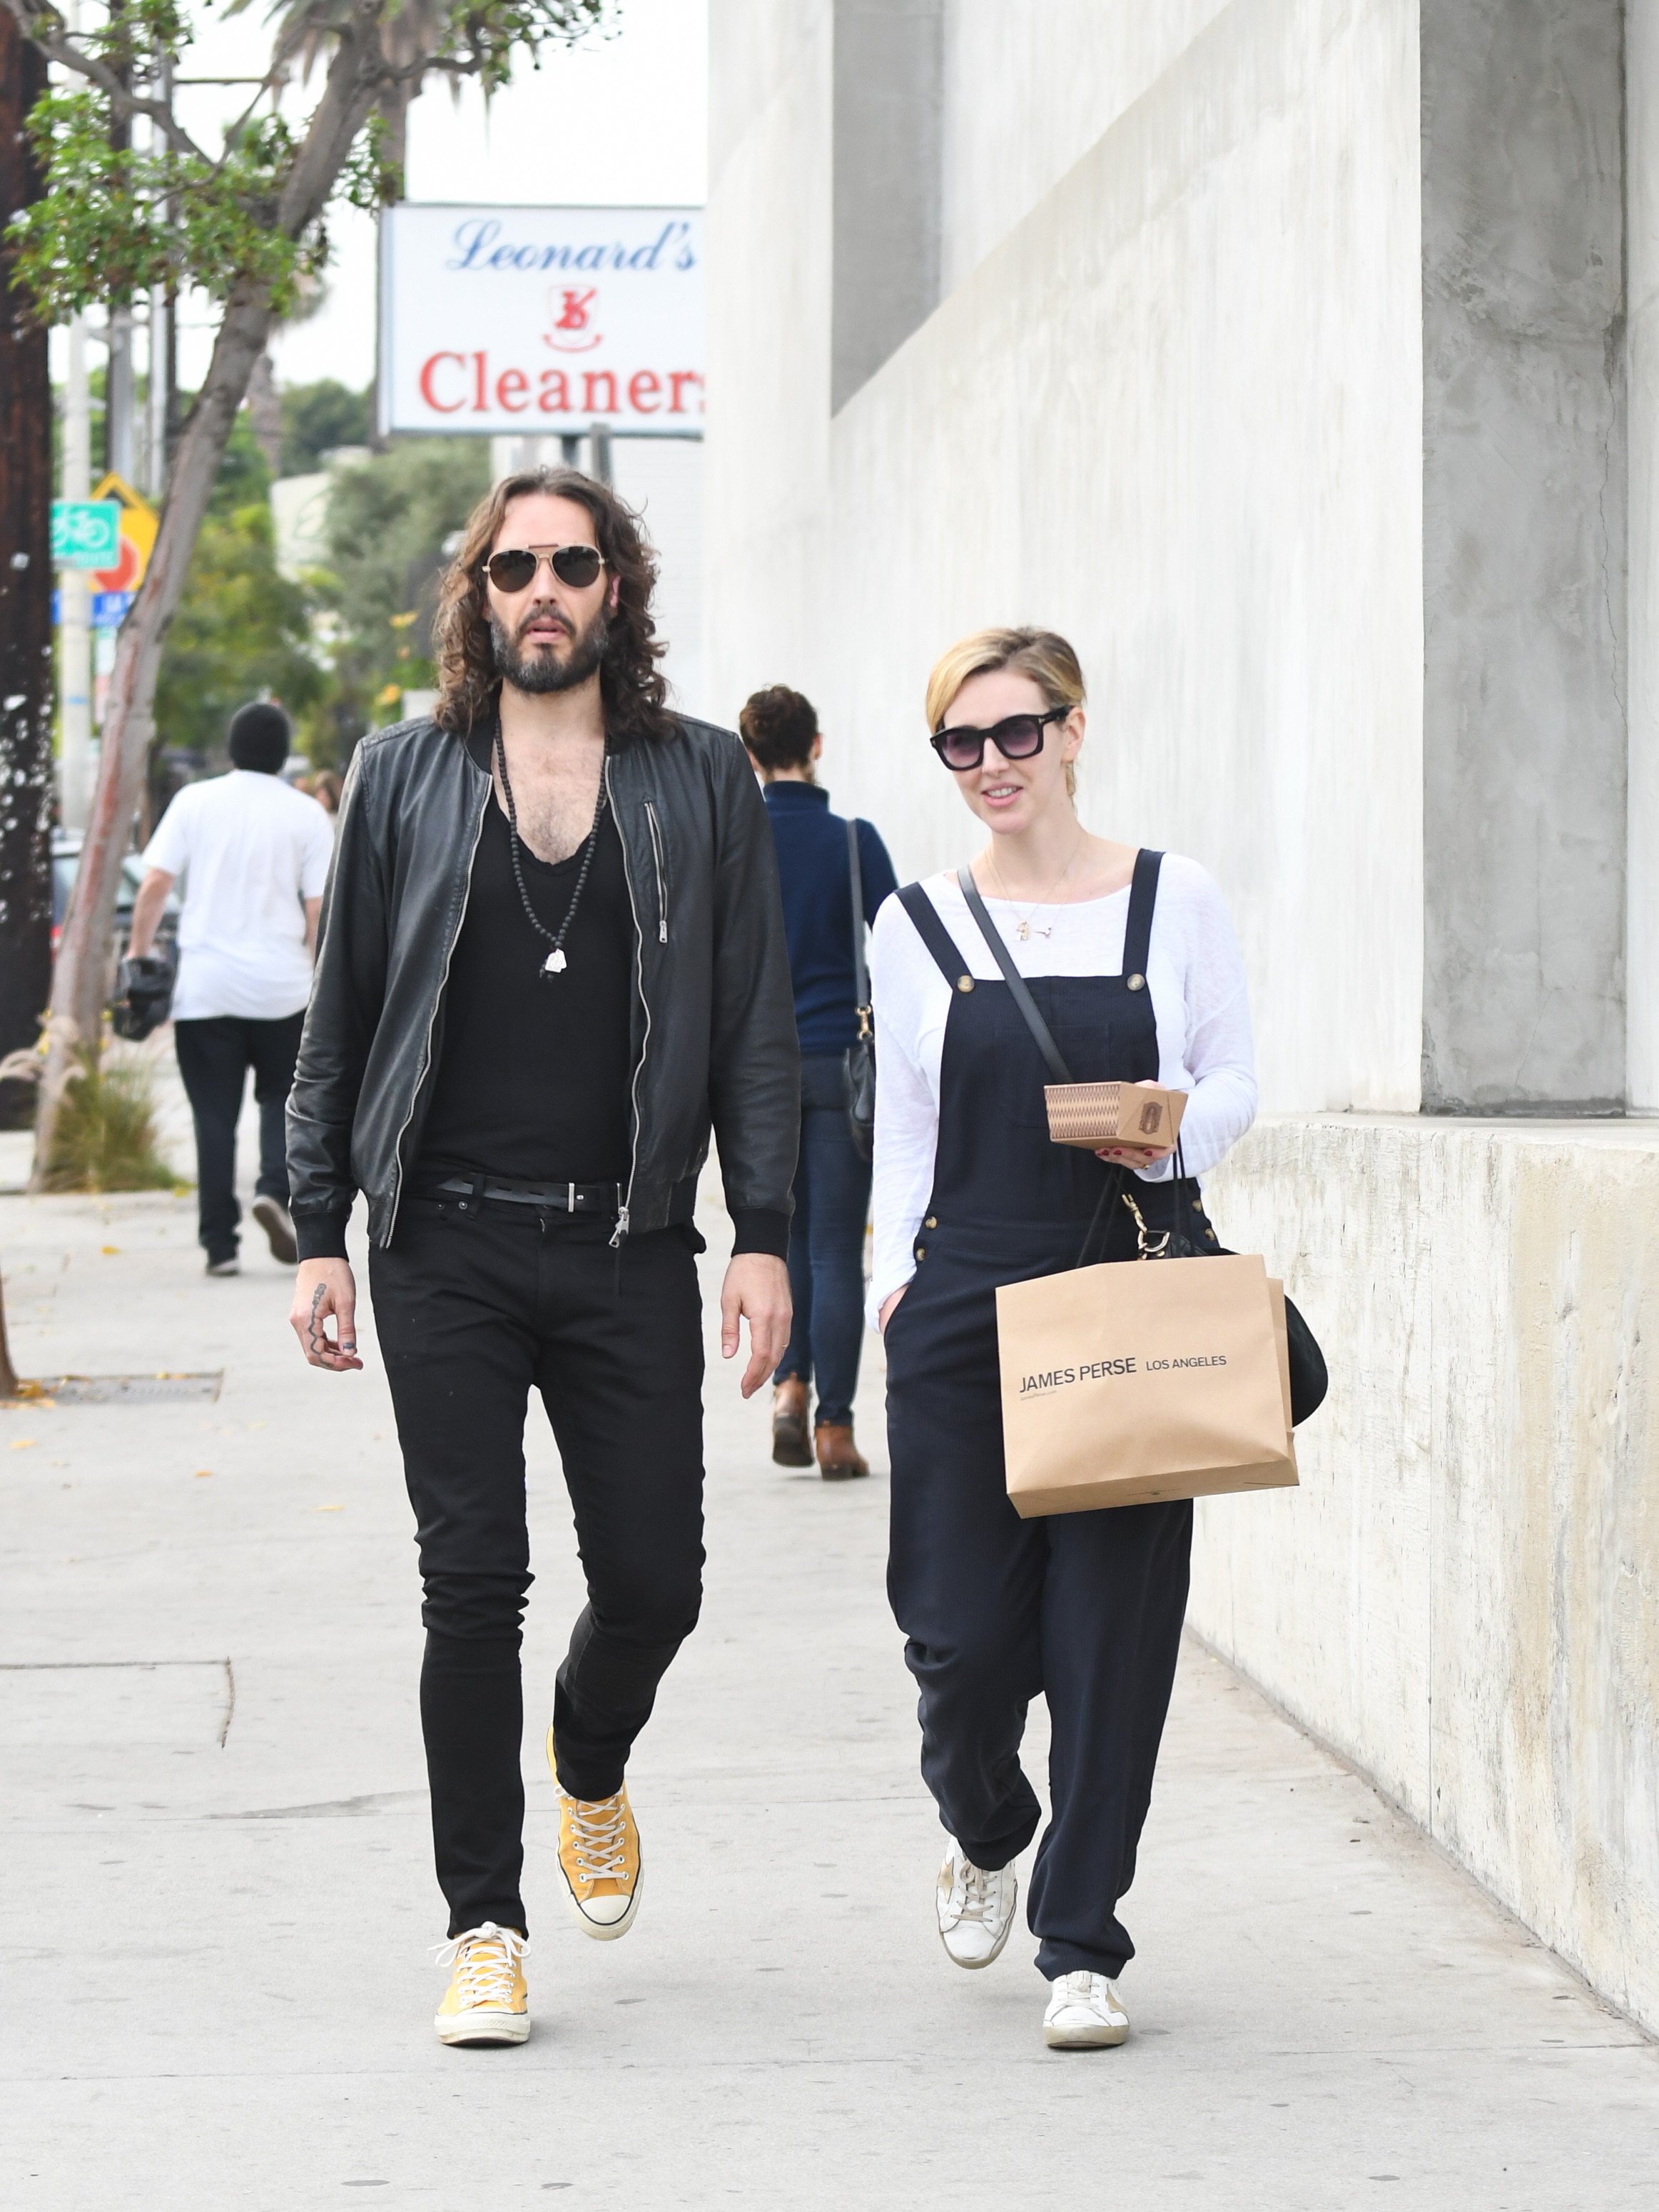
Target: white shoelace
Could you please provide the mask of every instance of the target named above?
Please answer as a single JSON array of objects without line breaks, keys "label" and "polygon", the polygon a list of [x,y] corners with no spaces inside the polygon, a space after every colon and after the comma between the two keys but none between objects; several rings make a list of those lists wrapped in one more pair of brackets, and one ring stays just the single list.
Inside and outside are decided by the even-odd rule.
[{"label": "white shoelace", "polygon": [[510,2008],[516,1992],[517,1963],[528,1949],[528,1940],[515,1930],[487,1922],[433,1948],[435,1962],[441,1966],[454,1966],[461,2008],[467,2010]]},{"label": "white shoelace", "polygon": [[1121,2008],[1115,2000],[1109,1979],[1087,1970],[1074,1970],[1058,1978],[1055,1986],[1058,2003],[1079,2004],[1115,2020],[1121,2014]]},{"label": "white shoelace", "polygon": [[995,1873],[977,1867],[960,1857],[955,1866],[950,1907],[957,1920],[976,1920],[982,1923],[995,1917],[1000,1887]]},{"label": "white shoelace", "polygon": [[605,1879],[627,1881],[626,1845],[627,1838],[626,1818],[621,1793],[604,1800],[589,1802],[568,1797],[578,1875],[589,1882]]}]

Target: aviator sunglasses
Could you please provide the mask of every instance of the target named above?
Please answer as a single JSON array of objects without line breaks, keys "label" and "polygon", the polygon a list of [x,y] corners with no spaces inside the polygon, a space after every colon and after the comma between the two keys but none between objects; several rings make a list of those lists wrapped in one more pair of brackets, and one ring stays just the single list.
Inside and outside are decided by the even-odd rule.
[{"label": "aviator sunglasses", "polygon": [[957,773],[981,767],[988,744],[994,744],[1003,759],[1013,761],[1032,757],[1042,750],[1044,726],[1066,719],[1072,709],[1060,706],[1041,714],[1017,714],[983,729],[967,726],[939,729],[929,739],[945,766]]},{"label": "aviator sunglasses", "polygon": [[490,556],[483,564],[491,582],[503,593],[516,594],[531,585],[544,559],[556,580],[573,588],[585,588],[595,582],[605,563],[598,548],[584,543],[561,545],[501,550]]}]

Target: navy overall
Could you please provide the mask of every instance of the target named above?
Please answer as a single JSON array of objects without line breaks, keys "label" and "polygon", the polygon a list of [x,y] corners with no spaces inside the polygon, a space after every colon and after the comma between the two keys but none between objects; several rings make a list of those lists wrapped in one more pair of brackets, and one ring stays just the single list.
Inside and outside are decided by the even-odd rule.
[{"label": "navy overall", "polygon": [[[1027,1912],[1045,1977],[1085,1969],[1115,1976],[1134,1952],[1115,1908],[1131,1883],[1176,1662],[1188,1584],[1192,1504],[1186,1500],[1021,1520],[1005,1494],[994,1288],[1073,1267],[1104,1188],[1109,1200],[1088,1256],[1134,1259],[1137,1229],[1117,1194],[1119,1170],[1047,1137],[1044,1064],[1005,981],[975,980],[930,900],[917,885],[899,895],[953,990],[943,1048],[934,1186],[915,1244],[917,1273],[885,1330],[891,1484],[890,1601],[921,1693],[921,1771],[947,1828],[972,1863],[991,1870],[1010,1863],[1036,1833],[1041,1807],[1018,1759],[1029,1702],[1041,1693],[1049,1707],[1051,1818],[1031,1874]],[[1075,1080],[1157,1080],[1160,1057],[1146,969],[1161,854],[1141,852],[1134,866],[1121,975],[1029,979],[1029,987]],[[1195,1181],[1152,1185],[1130,1178],[1127,1187],[1154,1232],[1183,1219],[1200,1249],[1211,1238]]]}]

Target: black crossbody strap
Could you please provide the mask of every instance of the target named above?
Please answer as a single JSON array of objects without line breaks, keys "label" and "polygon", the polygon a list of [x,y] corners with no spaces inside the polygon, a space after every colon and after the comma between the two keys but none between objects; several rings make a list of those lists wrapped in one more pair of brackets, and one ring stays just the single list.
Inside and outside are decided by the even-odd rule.
[{"label": "black crossbody strap", "polygon": [[847,822],[848,855],[852,898],[853,939],[856,1007],[860,1021],[860,1035],[868,1035],[870,1027],[870,995],[865,945],[865,918],[862,891],[861,866],[856,818]]},{"label": "black crossbody strap", "polygon": [[957,883],[967,905],[987,942],[1054,1083],[1071,1084],[1073,1077],[1006,944],[987,909],[968,868],[957,871]]},{"label": "black crossbody strap", "polygon": [[1133,868],[1129,908],[1126,925],[1122,972],[1127,976],[1139,976],[1144,986],[1150,950],[1150,939],[1163,853],[1142,849],[1138,852]]},{"label": "black crossbody strap", "polygon": [[902,887],[896,895],[952,991],[971,987],[972,981],[958,947],[939,916],[936,908],[919,882]]}]

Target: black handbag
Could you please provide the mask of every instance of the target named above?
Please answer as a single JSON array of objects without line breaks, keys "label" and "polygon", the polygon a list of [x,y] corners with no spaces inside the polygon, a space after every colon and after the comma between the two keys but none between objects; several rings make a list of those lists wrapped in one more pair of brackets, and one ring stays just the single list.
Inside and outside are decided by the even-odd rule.
[{"label": "black handbag", "polygon": [[115,997],[111,1006],[112,1026],[116,1035],[128,1041],[141,1041],[166,1020],[169,1012],[176,979],[176,960],[163,955],[129,956],[119,963]]},{"label": "black handbag", "polygon": [[847,826],[852,897],[853,933],[856,1008],[860,1036],[844,1055],[848,1115],[854,1143],[861,1158],[868,1161],[872,1155],[876,1080],[875,1048],[865,943],[865,927],[860,861],[855,819],[848,819]]},{"label": "black handbag", "polygon": [[[957,874],[958,886],[1010,989],[1012,997],[1054,1082],[1063,1085],[1074,1079],[966,867]],[[1304,1316],[1287,1294],[1285,1300],[1292,1425],[1299,1425],[1318,1408],[1328,1391],[1328,1371],[1321,1347]],[[1128,1188],[1128,1170],[1119,1166],[1116,1191],[1139,1225],[1142,1258],[1229,1256],[1229,1248],[1216,1246],[1200,1253],[1185,1225],[1159,1237],[1150,1237]],[[1079,1253],[1079,1265],[1088,1249],[1113,1188],[1109,1181]],[[1179,1139],[1176,1150],[1176,1179],[1187,1181]]]}]

